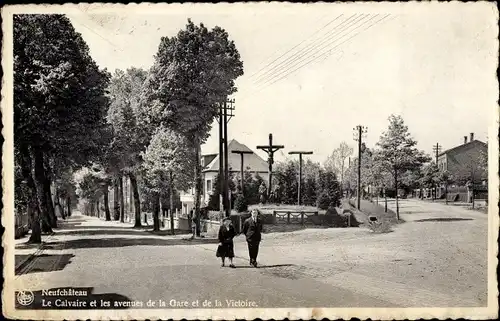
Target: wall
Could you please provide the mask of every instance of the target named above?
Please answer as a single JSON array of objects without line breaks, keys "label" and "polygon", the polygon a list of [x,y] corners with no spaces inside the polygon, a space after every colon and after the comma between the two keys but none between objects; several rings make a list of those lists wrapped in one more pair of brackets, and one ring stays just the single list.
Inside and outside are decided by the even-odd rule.
[{"label": "wall", "polygon": [[456,152],[457,153],[450,153],[447,158],[447,169],[450,173],[456,177],[462,177],[470,175],[472,169],[476,172],[475,179],[477,184],[481,178],[485,176],[485,172],[480,168],[479,163],[482,151],[487,151],[487,146],[480,143],[481,142],[477,142],[472,144],[468,148],[464,147],[464,149]]}]

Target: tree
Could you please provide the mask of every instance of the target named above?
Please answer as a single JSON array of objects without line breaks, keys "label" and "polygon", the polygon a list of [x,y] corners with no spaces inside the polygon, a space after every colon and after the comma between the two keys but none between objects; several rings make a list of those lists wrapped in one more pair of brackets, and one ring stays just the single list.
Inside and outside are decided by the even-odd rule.
[{"label": "tree", "polygon": [[[143,97],[149,107],[145,121],[155,127],[161,124],[186,136],[194,150],[195,201],[194,220],[198,228],[199,227],[200,205],[202,185],[200,159],[200,146],[207,138],[214,119],[218,114],[219,105],[236,91],[235,79],[243,74],[243,65],[234,42],[229,40],[229,36],[227,32],[218,26],[209,31],[202,23],[198,27],[189,19],[186,28],[178,32],[177,36],[170,38],[162,36],[155,60],[146,84],[146,88]],[[195,230],[199,233],[199,228]]]},{"label": "tree", "polygon": [[389,120],[389,128],[381,136],[377,145],[381,148],[377,154],[378,160],[392,176],[394,180],[394,187],[396,191],[396,210],[397,218],[399,221],[399,200],[398,191],[400,175],[404,171],[421,167],[425,163],[431,159],[424,152],[419,150],[415,147],[417,143],[411,136],[401,116],[390,115]]},{"label": "tree", "polygon": [[[55,215],[51,206],[52,198],[50,188],[50,181],[55,170],[50,165],[56,159],[67,168],[88,163],[98,153],[97,138],[103,125],[108,102],[105,95],[105,90],[109,77],[108,72],[100,70],[90,56],[88,47],[65,16],[54,14],[14,15],[14,126],[15,148],[22,150],[23,158],[27,160],[28,154],[33,164],[31,173],[27,168],[22,172],[27,175],[32,173],[33,184],[31,188],[37,197],[40,216],[43,222],[50,222],[49,226],[42,224],[46,231],[50,232],[50,225],[57,227]],[[38,224],[40,218],[32,217],[33,224]],[[32,233],[38,233],[38,227],[32,227]]]},{"label": "tree", "polygon": [[[210,194],[208,204],[208,209],[216,211],[220,211],[220,195],[222,188],[220,182],[220,178],[218,174],[217,174],[214,180],[213,191],[212,189],[212,194]],[[234,179],[234,174],[230,171],[228,182],[229,186],[229,192],[233,193],[237,190],[236,189],[237,184],[235,184]]]},{"label": "tree", "polygon": [[[439,176],[440,174],[439,169],[436,163],[435,162],[431,162],[423,167],[422,174],[422,176],[420,180],[421,185],[425,187],[433,189],[436,188],[436,184],[439,183]],[[436,192],[432,195],[434,200],[437,196],[437,189]]]},{"label": "tree", "polygon": [[336,178],[335,173],[328,171],[322,170],[319,174],[318,186],[319,194],[317,202],[317,206],[321,209],[325,209],[326,210],[332,207],[336,207],[340,205],[341,194],[340,189],[340,185]]},{"label": "tree", "polygon": [[353,151],[352,147],[351,147],[345,142],[341,142],[340,146],[334,150],[330,156],[329,156],[325,162],[325,168],[335,173],[340,179],[341,186],[343,185],[344,177],[346,169],[347,168],[345,163],[346,159],[352,155]]},{"label": "tree", "polygon": [[439,182],[444,185],[445,189],[445,192],[444,197],[447,205],[448,203],[448,187],[452,182],[453,184],[453,178],[451,174],[447,171],[440,171],[437,179],[438,179]]},{"label": "tree", "polygon": [[[185,136],[164,127],[160,127],[153,136],[150,143],[145,152],[142,156],[144,160],[144,167],[147,171],[152,190],[154,194],[154,208],[159,208],[154,213],[155,220],[158,218],[160,199],[162,191],[162,182],[168,182],[168,187],[170,198],[171,220],[171,228],[172,234],[174,234],[173,207],[175,189],[185,190],[191,187],[193,180],[190,169],[193,167],[192,161],[194,158],[192,154],[193,150]],[[155,225],[155,229],[159,229],[159,225]]]},{"label": "tree", "polygon": [[[114,133],[107,159],[110,168],[114,170],[115,175],[127,175],[130,180],[133,192],[135,212],[135,227],[141,227],[141,204],[138,183],[137,173],[140,172],[142,159],[141,154],[145,149],[149,141],[151,132],[143,125],[142,118],[146,107],[142,105],[141,95],[147,75],[146,71],[136,68],[131,68],[124,71],[116,70],[114,74],[109,87],[109,91],[111,102],[108,114],[108,120],[112,127]],[[120,187],[121,194],[123,189]],[[123,205],[120,210],[123,211]]]}]

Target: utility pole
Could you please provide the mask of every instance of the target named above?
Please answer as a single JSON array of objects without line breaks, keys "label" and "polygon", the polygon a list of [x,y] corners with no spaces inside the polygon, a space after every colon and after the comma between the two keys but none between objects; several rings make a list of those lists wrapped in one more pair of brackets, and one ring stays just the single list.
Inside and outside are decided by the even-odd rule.
[{"label": "utility pole", "polygon": [[244,196],[244,155],[247,154],[253,154],[253,152],[251,151],[233,150],[232,153],[237,154],[239,154],[241,158],[241,165],[240,169],[241,177],[241,192]]},{"label": "utility pole", "polygon": [[314,153],[311,151],[292,151],[288,153],[291,155],[295,155],[298,154],[299,156],[299,170],[298,189],[298,205],[301,205],[301,199],[302,179],[302,166],[303,162],[302,155],[310,155]]},{"label": "utility pole", "polygon": [[229,216],[231,211],[229,199],[229,186],[228,181],[229,177],[228,150],[227,125],[230,120],[234,115],[234,99],[232,100],[227,100],[219,104],[219,120],[218,118],[219,126],[219,178],[221,187],[221,191],[219,199],[222,199],[222,205],[221,212],[224,211],[226,216]]},{"label": "utility pole", "polygon": [[[433,145],[433,150],[435,153],[435,160],[436,166],[438,166],[438,162],[439,154],[441,151],[441,147],[439,143],[436,143],[436,145]],[[434,184],[434,200],[437,199],[437,184]]]},{"label": "utility pole", "polygon": [[437,145],[433,145],[433,150],[435,153],[435,159],[436,165],[438,164],[438,160],[439,154],[441,151],[441,145],[438,143],[435,144]]},{"label": "utility pole", "polygon": [[282,145],[273,145],[273,136],[271,132],[269,135],[269,145],[261,145],[257,146],[257,149],[260,149],[265,151],[268,155],[269,174],[268,193],[268,199],[271,194],[272,192],[272,166],[274,162],[274,153],[280,149],[282,149],[285,147]]},{"label": "utility pole", "polygon": [[354,129],[353,127],[354,133],[354,140],[358,142],[358,160],[357,167],[358,165],[357,186],[357,209],[360,210],[361,190],[361,163],[362,145],[362,141],[363,135],[367,133],[367,127],[361,125],[357,125]]},{"label": "utility pole", "polygon": [[219,121],[218,119],[219,125],[219,180],[220,184],[219,203],[220,211],[221,215],[224,211],[225,201],[224,191],[225,192],[224,166],[224,134],[223,132],[224,128],[223,109],[220,105],[219,112]]}]

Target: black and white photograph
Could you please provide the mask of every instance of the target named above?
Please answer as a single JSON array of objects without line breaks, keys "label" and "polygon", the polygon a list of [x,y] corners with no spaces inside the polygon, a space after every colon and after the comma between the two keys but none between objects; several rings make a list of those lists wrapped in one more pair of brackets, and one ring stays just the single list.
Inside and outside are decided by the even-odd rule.
[{"label": "black and white photograph", "polygon": [[2,216],[4,257],[2,303],[4,316],[13,319],[52,320],[70,319],[197,319],[201,320],[270,319],[400,319],[453,318],[486,319],[498,317],[498,284],[497,280],[499,169],[498,11],[495,2],[436,2],[242,3],[5,5],[2,9],[2,138]]}]

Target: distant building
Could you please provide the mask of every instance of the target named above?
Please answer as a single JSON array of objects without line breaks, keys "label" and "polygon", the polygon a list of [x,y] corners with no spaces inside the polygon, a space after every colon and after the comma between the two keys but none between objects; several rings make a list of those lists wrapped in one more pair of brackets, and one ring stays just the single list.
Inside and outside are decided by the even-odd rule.
[{"label": "distant building", "polygon": [[[244,170],[255,175],[258,174],[267,182],[268,178],[268,163],[245,145],[233,139],[229,142],[228,147],[229,155],[228,153],[229,172],[236,178],[240,178],[241,162],[241,158],[239,154],[232,153],[232,151],[250,151],[254,154],[244,154]],[[213,191],[215,185],[215,181],[219,172],[219,153],[209,153],[201,156],[201,164],[203,168],[202,173],[203,186],[201,198],[201,206],[206,206]],[[194,187],[188,191],[184,191],[180,193],[180,197],[182,205],[182,213],[185,214],[189,213],[194,207]]]},{"label": "distant building", "polygon": [[484,153],[487,153],[487,144],[478,140],[474,140],[474,133],[470,133],[470,141],[467,141],[467,136],[464,136],[464,143],[460,145],[445,151],[438,155],[438,166],[441,171],[448,171],[454,179],[459,181],[458,185],[463,185],[464,182],[472,180],[474,184],[478,184],[487,179],[487,172],[481,163],[481,159]]}]

